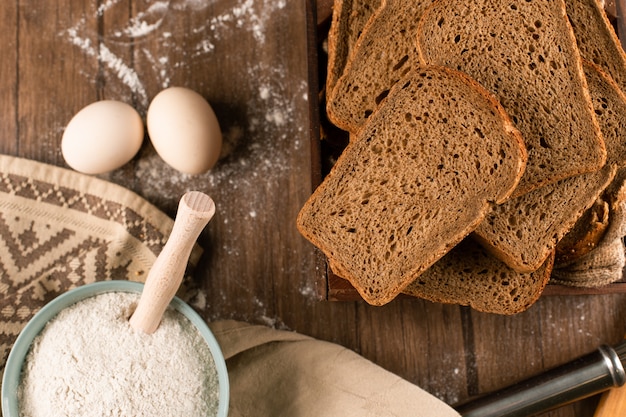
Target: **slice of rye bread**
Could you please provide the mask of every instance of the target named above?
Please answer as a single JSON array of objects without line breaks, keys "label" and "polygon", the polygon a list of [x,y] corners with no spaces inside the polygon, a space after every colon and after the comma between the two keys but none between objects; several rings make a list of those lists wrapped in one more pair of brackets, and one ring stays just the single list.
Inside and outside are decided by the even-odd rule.
[{"label": "slice of rye bread", "polygon": [[326,109],[329,120],[338,127],[349,132],[357,132],[370,115],[387,95],[392,86],[417,64],[417,54],[414,40],[418,21],[422,11],[434,0],[385,0],[367,23],[355,46],[342,75],[337,81],[333,89],[327,91]]},{"label": "slice of rye bread", "polygon": [[[605,137],[608,155],[608,160],[618,164],[618,167],[623,168],[626,163],[626,97],[614,80],[599,67],[584,60],[585,69],[597,117],[601,123],[602,131]],[[556,263],[561,264],[571,262],[595,248],[604,235],[608,222],[608,203],[601,197],[576,223],[571,231],[557,244]]]},{"label": "slice of rye bread", "polygon": [[299,231],[325,254],[328,259],[370,304],[381,305],[390,301],[421,273],[451,249],[476,227],[495,203],[500,203],[511,194],[523,173],[526,157],[522,139],[497,101],[472,79],[456,71],[441,67],[424,67],[413,70],[392,89],[387,100],[371,117],[355,139],[350,142],[330,172],[301,209],[296,222]]},{"label": "slice of rye bread", "polygon": [[[492,255],[472,239],[466,238],[430,267],[404,289],[403,294],[428,300],[434,302],[469,306],[478,311],[495,314],[508,315],[516,314],[524,311],[537,301],[550,279],[555,257],[551,255],[538,270],[528,273],[520,273],[513,270]],[[345,273],[336,265],[330,262],[330,267],[335,275],[343,278]]]},{"label": "slice of rye bread", "polygon": [[331,91],[339,78],[342,74],[351,53],[366,23],[378,8],[383,0],[335,0],[333,6],[333,10],[331,22],[328,34],[328,57],[326,83],[326,91]]},{"label": "slice of rye bread", "polygon": [[562,180],[558,183],[545,186],[519,197],[511,199],[487,215],[487,219],[475,230],[475,236],[495,254],[512,268],[522,272],[532,271],[540,267],[558,243],[570,230],[587,209],[591,207],[613,178],[618,167],[622,167],[626,162],[626,98],[616,84],[595,65],[585,61],[584,68],[587,77],[595,111],[603,132],[608,154],[606,165],[601,170]]},{"label": "slice of rye bread", "polygon": [[516,314],[526,310],[537,301],[550,279],[554,256],[550,256],[538,270],[530,273],[520,273],[513,270],[487,252],[487,251],[471,239],[465,239],[422,274],[402,291],[406,294],[436,302],[469,306],[478,311],[504,315]]},{"label": "slice of rye bread", "polygon": [[574,35],[565,13],[565,1],[479,0],[468,2],[461,0],[438,0],[423,13],[418,31],[417,42],[420,59],[427,64],[443,65],[466,72],[497,97],[523,136],[529,156],[526,172],[513,196],[518,196],[540,187],[575,175],[598,170],[605,162],[606,154],[598,123],[595,118]]},{"label": "slice of rye bread", "polygon": [[566,8],[577,42],[580,53],[583,58],[596,64],[614,80],[622,91],[626,92],[626,54],[620,44],[618,37],[603,8],[597,0],[566,0]]},{"label": "slice of rye bread", "polygon": [[531,192],[509,200],[487,215],[485,219],[476,229],[472,236],[496,257],[518,272],[531,272],[539,268],[554,249],[557,243],[573,226],[578,218],[591,206],[605,187],[610,183],[616,172],[616,166],[611,164],[596,172],[583,174],[563,180],[554,184],[549,184]]}]

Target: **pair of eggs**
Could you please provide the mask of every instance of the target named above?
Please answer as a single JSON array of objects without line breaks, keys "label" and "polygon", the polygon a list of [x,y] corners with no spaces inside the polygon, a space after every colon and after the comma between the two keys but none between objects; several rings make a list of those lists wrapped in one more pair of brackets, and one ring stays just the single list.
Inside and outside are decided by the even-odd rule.
[{"label": "pair of eggs", "polygon": [[[179,171],[188,174],[200,174],[208,171],[214,166],[220,155],[222,143],[222,136],[219,124],[215,114],[208,102],[197,92],[181,87],[170,87],[157,94],[149,105],[146,118],[146,128],[150,139],[158,155],[169,165]],[[77,171],[89,174],[101,174],[120,168],[134,157],[141,147],[144,137],[144,126],[141,116],[132,106],[122,102],[110,100],[104,100],[90,104],[78,112],[67,125],[62,138],[61,146],[62,154],[67,164]]]}]

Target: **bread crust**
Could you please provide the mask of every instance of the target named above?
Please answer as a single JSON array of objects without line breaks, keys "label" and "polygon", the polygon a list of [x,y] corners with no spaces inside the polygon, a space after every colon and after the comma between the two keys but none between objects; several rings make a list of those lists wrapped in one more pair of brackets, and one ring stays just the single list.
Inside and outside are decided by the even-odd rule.
[{"label": "bread crust", "polygon": [[557,243],[555,264],[566,264],[574,261],[585,255],[594,249],[600,243],[606,232],[609,220],[609,206],[607,202],[599,198],[577,221],[573,228]]},{"label": "bread crust", "polygon": [[335,0],[333,6],[333,12],[330,26],[328,34],[328,57],[326,83],[326,89],[327,93],[332,91],[337,81],[343,73],[343,71],[348,61],[360,34],[371,17],[379,8],[381,4],[385,4],[387,0]]},{"label": "bread crust", "polygon": [[414,41],[417,24],[422,9],[432,2],[432,0],[385,0],[368,21],[363,30],[345,67],[342,75],[331,90],[327,92],[326,110],[328,118],[335,126],[352,133],[358,132],[368,118],[384,100],[390,89],[414,67],[418,64]]}]

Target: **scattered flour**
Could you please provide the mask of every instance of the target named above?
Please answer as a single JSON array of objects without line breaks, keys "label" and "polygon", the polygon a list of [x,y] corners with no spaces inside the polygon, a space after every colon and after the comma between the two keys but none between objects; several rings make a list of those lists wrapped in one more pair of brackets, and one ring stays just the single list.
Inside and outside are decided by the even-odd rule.
[{"label": "scattered flour", "polygon": [[[164,20],[168,11],[169,2],[165,1],[159,1],[151,4],[145,12],[140,12],[135,18],[130,19],[128,27],[122,31],[123,34],[130,37],[137,38],[148,35],[156,30],[160,27]],[[119,32],[117,35],[120,36]]]},{"label": "scattered flour", "polygon": [[[148,38],[158,40],[160,44],[168,46],[167,51],[178,51],[182,57],[195,59],[209,56],[214,52],[217,43],[224,37],[241,36],[242,31],[250,33],[257,43],[265,43],[267,26],[272,15],[286,7],[286,0],[237,0],[226,3],[222,0],[170,0],[150,2],[144,10],[140,10],[124,25],[101,35],[95,33],[88,27],[86,15],[69,28],[59,33],[82,50],[86,55],[95,57],[117,77],[131,92],[137,96],[141,106],[148,107],[148,98],[143,81],[130,63],[125,63],[114,51],[115,46],[137,45],[139,55],[156,62],[162,59],[153,57],[151,51],[141,46],[142,41]],[[198,25],[184,29],[180,19],[192,12],[205,9],[210,6],[218,10],[225,9]],[[162,65],[154,68],[163,88],[168,88],[172,76],[171,71],[182,70],[184,66],[181,61],[167,66]],[[95,18],[105,19],[108,11],[117,8],[128,7],[122,0],[108,0],[96,8]],[[182,45],[167,43],[185,30],[197,36],[194,45]]]},{"label": "scattered flour", "polygon": [[105,293],[82,301],[64,310],[48,323],[40,335],[36,338],[28,355],[18,395],[22,413],[20,415],[53,417],[58,416],[214,416],[217,412],[218,392],[217,371],[208,347],[198,331],[185,317],[173,310],[167,310],[157,331],[150,335],[133,330],[127,321],[138,299],[138,295],[129,293]]},{"label": "scattered flour", "polygon": [[86,55],[95,57],[117,76],[120,81],[135,93],[143,106],[147,108],[148,102],[148,96],[144,86],[136,72],[122,61],[123,60],[110,51],[106,44],[100,43],[98,47],[94,46],[89,38],[81,37],[77,29],[72,28],[67,31],[71,43],[81,48]]},{"label": "scattered flour", "polygon": [[[224,141],[222,157],[214,169],[205,174],[192,176],[179,173],[166,165],[150,147],[145,147],[135,162],[134,173],[139,178],[134,191],[166,211],[172,209],[171,196],[164,196],[163,189],[181,193],[193,189],[207,190],[218,203],[220,199],[237,200],[237,207],[219,213],[215,220],[222,222],[225,236],[233,236],[232,240],[220,242],[222,251],[231,258],[246,256],[237,242],[236,225],[240,221],[261,222],[266,221],[268,200],[289,191],[275,179],[285,177],[286,170],[294,170],[291,156],[307,144],[309,126],[299,123],[302,110],[308,101],[308,81],[304,79],[294,81],[290,63],[277,59],[269,63],[262,59],[243,66],[237,66],[231,78],[238,91],[245,91],[247,99],[237,105],[236,111],[226,115],[234,119],[221,124]],[[70,29],[59,31],[59,36],[73,44],[85,55],[99,58],[107,83],[107,90],[122,97],[130,92],[140,113],[147,109],[150,93],[145,86],[168,88],[174,80],[186,77],[189,69],[211,64],[223,44],[232,44],[233,39],[241,39],[267,46],[275,40],[269,37],[284,16],[279,14],[290,5],[285,0],[173,0],[148,3],[133,10],[134,15],[116,27],[107,26],[107,33],[94,33],[92,15],[71,23]],[[107,21],[109,13],[119,15],[128,9],[127,2],[120,0],[102,0],[95,17]],[[265,306],[257,306],[253,314],[276,327],[285,327],[281,319],[268,317]],[[303,285],[299,294],[313,299],[314,288]],[[193,13],[200,9],[207,18],[193,20]],[[93,78],[93,74],[84,74],[88,78]]]}]

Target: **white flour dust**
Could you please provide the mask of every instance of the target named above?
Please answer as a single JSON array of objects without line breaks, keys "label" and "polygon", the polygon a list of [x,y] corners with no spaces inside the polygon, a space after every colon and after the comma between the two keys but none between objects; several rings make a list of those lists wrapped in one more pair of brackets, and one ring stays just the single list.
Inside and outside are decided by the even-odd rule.
[{"label": "white flour dust", "polygon": [[[167,166],[151,148],[145,146],[136,161],[133,172],[138,179],[136,192],[159,207],[169,203],[171,196],[164,196],[164,189],[173,192],[200,189],[209,191],[217,203],[222,197],[237,200],[237,207],[217,214],[214,221],[221,221],[224,236],[235,236],[232,240],[220,242],[222,251],[230,257],[246,256],[236,240],[237,224],[243,221],[260,223],[267,220],[268,203],[285,192],[285,183],[280,181],[288,170],[293,170],[292,156],[307,146],[308,128],[300,112],[308,107],[308,82],[305,78],[294,80],[292,63],[276,59],[269,63],[261,59],[246,65],[236,66],[230,78],[238,91],[245,91],[243,102],[227,103],[237,105],[233,118],[225,124],[220,120],[224,141],[222,157],[214,169],[203,175],[184,175]],[[249,44],[274,48],[270,35],[283,21],[288,4],[285,0],[161,0],[139,6],[128,19],[107,28],[104,34],[94,33],[93,18],[101,19],[113,25],[128,8],[127,2],[120,0],[103,0],[102,4],[88,15],[72,23],[70,28],[59,32],[59,36],[72,44],[85,55],[97,58],[105,72],[107,90],[124,97],[129,92],[134,96],[139,112],[146,111],[155,83],[161,88],[168,88],[174,80],[186,77],[189,70],[211,68],[213,58],[224,59],[223,44],[234,45],[242,38]],[[268,317],[265,305],[259,301],[255,306],[256,316],[276,327],[283,326],[281,319]],[[313,296],[315,289],[303,283],[299,293],[308,298]],[[201,11],[204,19],[194,19],[194,11]],[[206,299],[200,299],[199,304],[205,304]]]},{"label": "white flour dust", "polygon": [[[191,176],[177,173],[165,165],[156,154],[144,155],[137,162],[137,175],[146,186],[142,193],[148,198],[158,198],[161,190],[185,185],[188,189],[195,187],[207,187],[213,190],[228,190],[235,193],[252,188],[255,192],[246,194],[246,198],[241,202],[240,213],[222,213],[224,222],[228,223],[228,214],[236,216],[243,212],[250,219],[255,219],[263,207],[263,196],[275,194],[278,183],[274,180],[290,169],[289,156],[296,152],[300,152],[304,142],[298,138],[306,137],[306,127],[295,123],[296,112],[307,99],[308,84],[303,80],[294,92],[288,94],[284,89],[286,73],[280,66],[271,68],[259,64],[250,67],[246,78],[255,85],[249,87],[259,95],[251,98],[242,118],[244,124],[230,126],[223,130],[223,156],[214,169],[204,174]],[[265,194],[257,191],[259,179],[263,179]],[[245,140],[245,151],[239,149]]]},{"label": "white flour dust", "polygon": [[130,19],[127,27],[120,32],[114,34],[118,36],[125,35],[133,38],[137,38],[148,35],[159,28],[166,17],[168,10],[169,2],[165,1],[159,1],[151,4],[145,11],[141,12],[135,17]]},{"label": "white flour dust", "polygon": [[215,416],[218,408],[218,376],[209,348],[197,329],[181,314],[171,309],[167,310],[158,329],[151,336],[132,329],[127,320],[138,299],[138,294],[124,293],[105,293],[84,300],[63,310],[49,323],[35,340],[27,357],[18,396],[22,415],[49,417],[75,415],[158,416]]},{"label": "white flour dust", "polygon": [[71,28],[67,30],[67,35],[71,43],[78,47],[87,55],[93,57],[97,57],[99,62],[102,62],[119,80],[136,94],[142,105],[147,107],[148,103],[148,95],[138,75],[133,69],[123,62],[123,60],[110,51],[107,46],[103,43],[97,47],[93,45],[90,39],[82,37],[76,28]]},{"label": "white flour dust", "polygon": [[[220,0],[207,1],[199,0],[169,0],[150,3],[145,10],[140,10],[121,27],[112,29],[100,37],[87,24],[89,20],[87,15],[80,19],[71,27],[59,33],[89,56],[96,57],[111,73],[136,96],[142,107],[148,107],[148,98],[144,82],[130,62],[126,62],[114,51],[115,47],[133,44],[137,47],[135,60],[144,59],[151,63],[155,74],[147,74],[158,79],[162,88],[169,87],[173,72],[184,69],[185,62],[169,62],[167,57],[154,56],[153,52],[141,42],[146,39],[157,40],[159,45],[167,45],[166,50],[178,52],[185,59],[209,58],[221,39],[233,36],[241,36],[242,32],[250,33],[259,44],[265,42],[267,23],[274,13],[286,7],[286,0],[264,0],[261,4],[252,0],[239,0],[231,2],[232,6],[209,19],[190,28],[184,29],[184,17],[190,13],[221,4]],[[95,18],[106,18],[107,12],[116,8],[128,7],[120,0],[107,0],[95,10]],[[172,41],[186,29],[193,35],[195,44],[187,45],[179,45]]]}]

